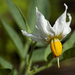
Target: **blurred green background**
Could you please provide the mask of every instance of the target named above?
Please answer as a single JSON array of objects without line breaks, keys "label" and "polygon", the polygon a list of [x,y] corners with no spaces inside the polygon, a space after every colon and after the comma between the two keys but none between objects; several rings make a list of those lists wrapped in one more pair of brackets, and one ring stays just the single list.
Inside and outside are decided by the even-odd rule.
[{"label": "blurred green background", "polygon": [[[65,2],[68,6],[68,11],[72,16],[72,20],[71,25],[72,31],[75,30],[75,0],[49,0],[49,5],[48,3],[49,9],[49,10],[45,12],[47,13],[43,15],[48,15],[46,16],[45,16],[47,20],[49,20],[51,24],[52,25],[53,25],[58,17],[63,13],[65,9],[64,8],[64,4]],[[19,65],[20,63],[20,59],[16,51],[16,48],[12,41],[8,35],[2,24],[1,19],[0,22],[0,57],[2,57],[12,63],[17,70],[18,70]],[[59,74],[64,75],[62,74],[67,75],[65,74],[71,75],[75,75],[74,69],[75,71],[75,64],[74,66],[75,60],[75,58],[74,58],[72,59],[71,59],[61,63],[61,68],[60,70],[56,68],[58,67],[55,65],[52,67],[48,69],[43,72],[36,74],[39,75],[61,75]],[[17,32],[21,38],[22,42],[25,43],[24,37],[21,32],[21,31],[17,25],[17,24],[13,18],[11,14],[7,5],[6,0],[0,0],[0,16],[3,16],[6,20]],[[17,4],[22,11],[24,15],[26,18],[26,20],[29,16],[30,20],[32,19],[34,20],[32,17],[34,16],[29,13],[32,8],[32,12],[32,13],[36,11],[33,10],[35,7],[33,9],[31,6],[32,2],[34,5],[34,0],[12,0],[13,3]],[[41,63],[37,63],[41,65],[45,63],[43,62]],[[41,9],[38,10],[41,12]],[[29,21],[28,19],[28,22],[30,25]],[[36,0],[38,1],[40,0]],[[45,4],[44,2],[43,4]],[[46,8],[44,9],[46,10]],[[74,38],[73,40],[75,40]],[[39,9],[39,6],[38,7]],[[49,12],[51,13],[48,13]],[[15,40],[15,37],[14,38]]]}]

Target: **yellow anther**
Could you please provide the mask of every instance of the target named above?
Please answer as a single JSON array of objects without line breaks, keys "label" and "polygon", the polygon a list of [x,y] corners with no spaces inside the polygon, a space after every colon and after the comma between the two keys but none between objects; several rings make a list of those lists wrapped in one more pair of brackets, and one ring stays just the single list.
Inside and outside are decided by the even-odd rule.
[{"label": "yellow anther", "polygon": [[51,49],[54,55],[57,59],[58,68],[60,68],[59,59],[60,54],[61,56],[62,50],[62,45],[60,41],[58,40],[60,39],[55,38],[51,40],[51,46],[50,44],[51,48]]},{"label": "yellow anther", "polygon": [[60,39],[55,38],[51,40],[51,46],[50,44],[51,48],[51,49],[53,53],[56,58],[60,56],[62,52],[62,45],[60,41],[58,40]]}]

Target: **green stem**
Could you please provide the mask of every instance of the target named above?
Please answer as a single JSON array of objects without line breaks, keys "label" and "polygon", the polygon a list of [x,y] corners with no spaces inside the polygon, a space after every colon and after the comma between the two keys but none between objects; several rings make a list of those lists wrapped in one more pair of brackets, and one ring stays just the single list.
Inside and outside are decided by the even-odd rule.
[{"label": "green stem", "polygon": [[31,48],[29,56],[28,62],[26,70],[26,75],[27,75],[30,70],[31,66],[31,60],[34,48],[36,44],[36,42],[31,44]]},{"label": "green stem", "polygon": [[25,60],[21,62],[20,68],[19,75],[22,75],[23,69],[24,71],[25,64]]},{"label": "green stem", "polygon": [[27,53],[29,48],[29,44],[31,44],[27,41],[26,45],[25,43],[24,52],[24,56],[26,60]]},{"label": "green stem", "polygon": [[33,69],[30,73],[33,75],[39,72],[48,68],[54,64],[49,63],[51,64],[48,64],[39,68],[34,71]]},{"label": "green stem", "polygon": [[19,75],[22,75],[22,73],[24,69],[26,62],[25,63],[27,54],[29,47],[29,42],[27,41],[26,45],[25,43],[24,52],[24,59],[21,60],[20,68]]},{"label": "green stem", "polygon": [[59,60],[59,56],[57,59],[58,68],[60,68]]}]

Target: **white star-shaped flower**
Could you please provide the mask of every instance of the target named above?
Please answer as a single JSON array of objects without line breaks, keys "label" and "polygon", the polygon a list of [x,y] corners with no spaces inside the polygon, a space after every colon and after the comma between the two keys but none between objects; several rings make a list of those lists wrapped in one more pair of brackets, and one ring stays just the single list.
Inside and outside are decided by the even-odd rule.
[{"label": "white star-shaped flower", "polygon": [[[63,14],[57,19],[53,27],[51,25],[49,22],[50,21],[47,21],[43,15],[39,12],[37,6],[36,9],[36,14],[37,18],[36,27],[38,31],[38,34],[27,33],[26,31],[21,30],[23,34],[24,35],[31,38],[31,39],[35,41],[39,41],[43,43],[50,44],[52,52],[57,59],[58,63],[58,67],[60,67],[59,62],[59,56],[61,55],[62,51],[62,45],[60,41],[65,37],[67,36],[67,33],[68,35],[71,31],[70,25],[72,18],[70,14],[68,13],[67,12],[68,6],[65,4],[64,3],[65,9],[65,10]],[[66,18],[67,14],[69,18],[69,20],[70,21],[66,22]]]},{"label": "white star-shaped flower", "polygon": [[[71,32],[70,24],[71,22],[72,17],[71,16],[69,13],[67,13],[68,6],[65,4],[64,3],[65,7],[65,10],[63,14],[57,19],[53,27],[51,25],[49,22],[50,21],[47,21],[43,15],[39,12],[37,6],[36,9],[36,14],[37,18],[36,27],[38,31],[38,34],[29,33],[25,32],[27,31],[21,30],[23,34],[24,35],[31,38],[31,39],[35,41],[39,41],[45,43],[50,43],[50,40],[53,38],[59,38],[57,39],[62,40],[65,36]],[[70,21],[66,22],[66,18],[67,14],[69,18],[69,20]]]}]

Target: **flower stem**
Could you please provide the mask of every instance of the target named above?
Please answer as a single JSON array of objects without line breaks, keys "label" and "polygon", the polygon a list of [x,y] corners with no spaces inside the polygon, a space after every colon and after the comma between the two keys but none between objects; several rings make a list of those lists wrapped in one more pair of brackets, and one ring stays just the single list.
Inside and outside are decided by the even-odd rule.
[{"label": "flower stem", "polygon": [[54,64],[49,63],[51,64],[46,64],[46,65],[39,68],[34,71],[33,69],[30,73],[33,75],[39,72],[48,68]]},{"label": "flower stem", "polygon": [[28,40],[24,47],[24,56],[26,60],[26,58],[29,47],[30,42],[29,44]]},{"label": "flower stem", "polygon": [[58,68],[60,68],[59,57],[57,59]]},{"label": "flower stem", "polygon": [[26,70],[26,75],[27,75],[30,70],[31,64],[31,60],[34,48],[36,44],[36,42],[31,44],[31,48],[28,60],[28,62]]},{"label": "flower stem", "polygon": [[20,68],[19,75],[22,75],[23,71],[25,67],[26,62],[26,58],[29,46],[29,42],[27,41],[26,45],[25,43],[24,52],[24,59],[21,60]]},{"label": "flower stem", "polygon": [[25,65],[25,61],[24,59],[21,63],[20,68],[19,75],[22,75],[23,70],[24,70]]}]

